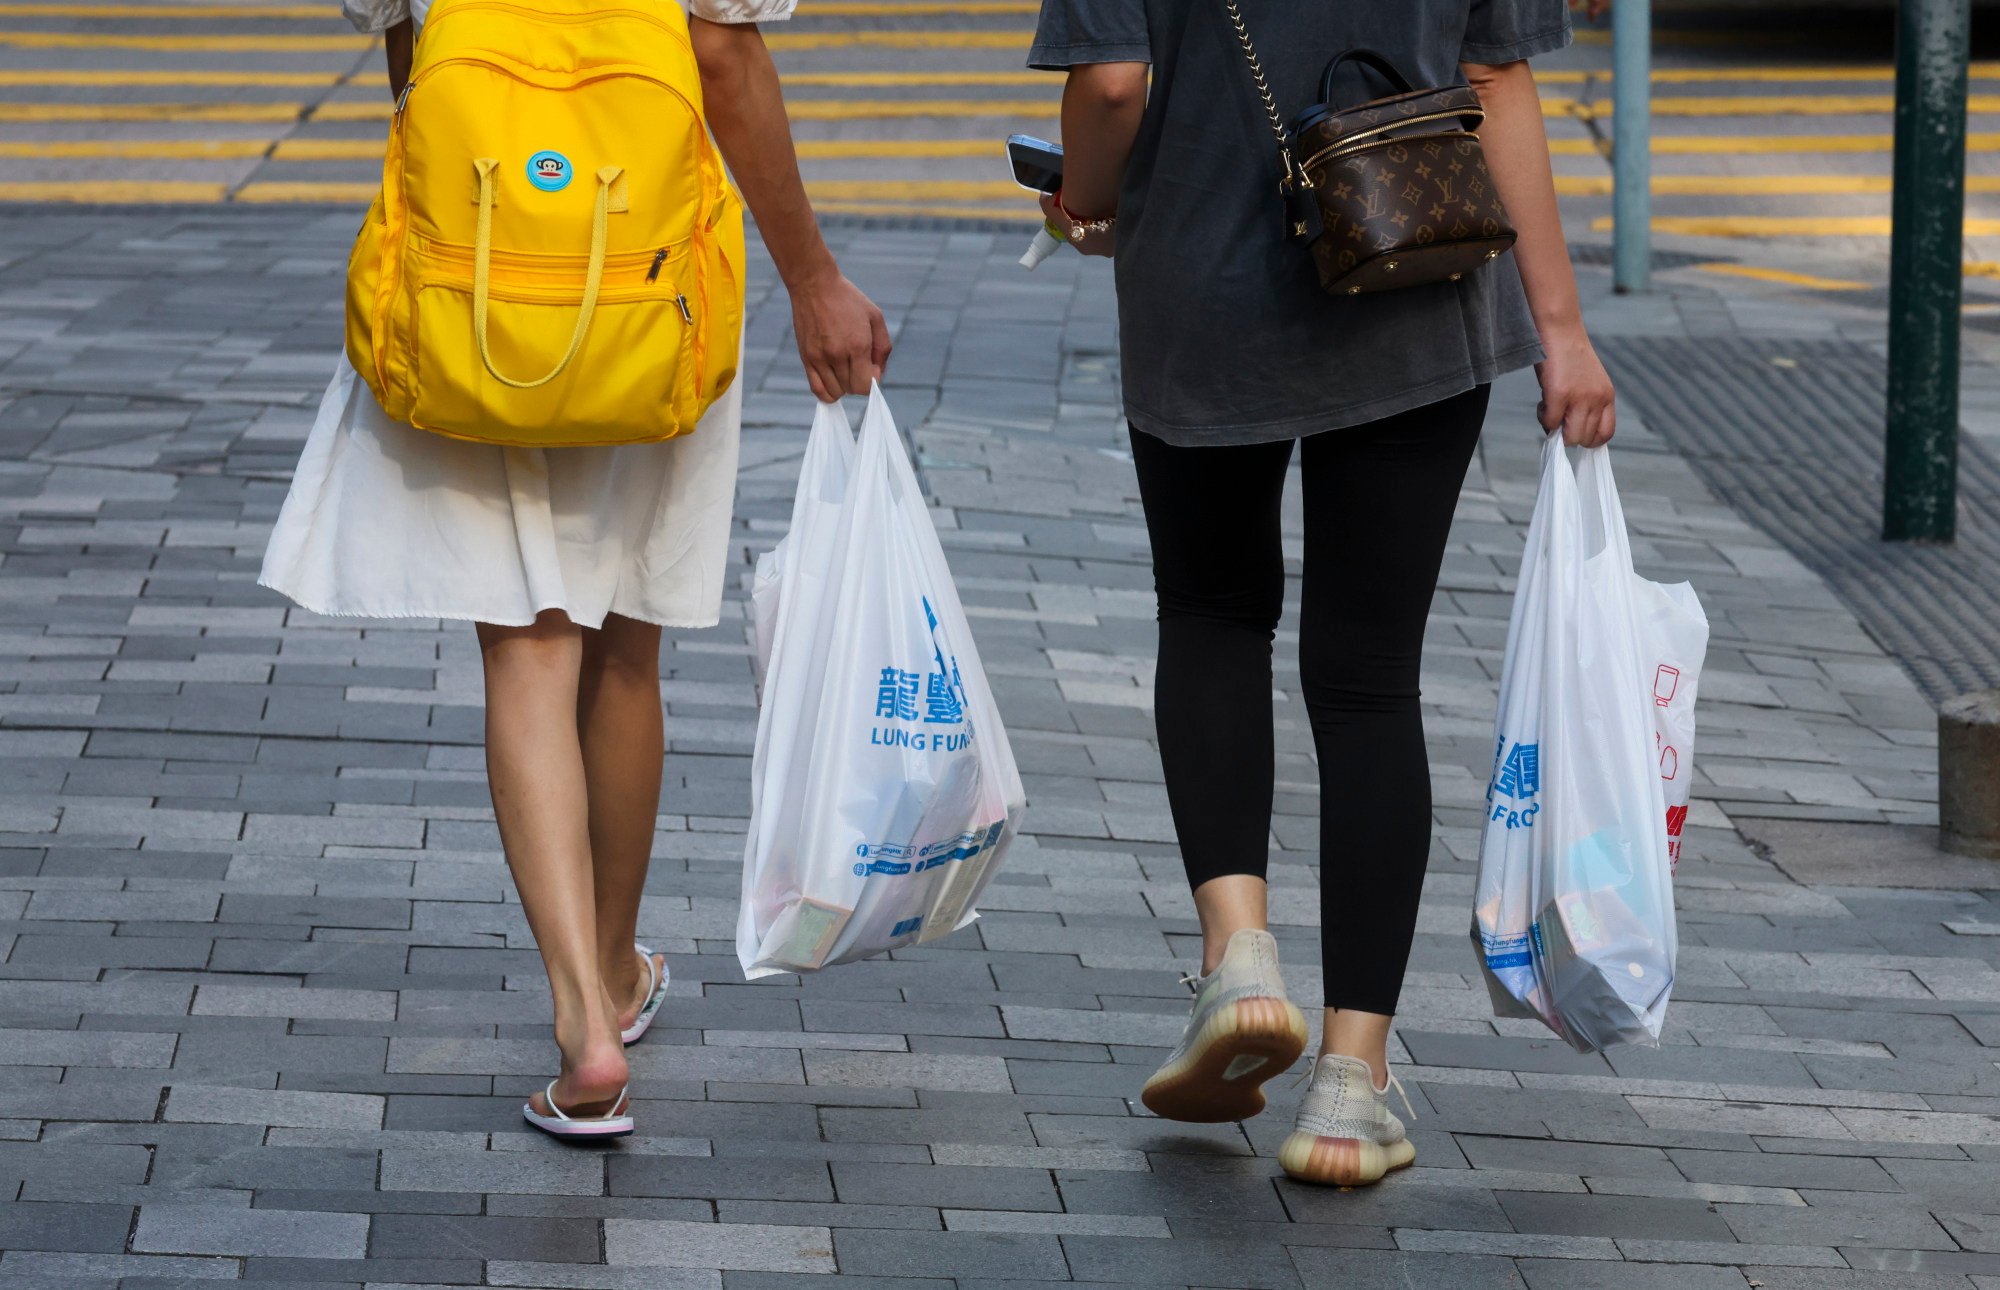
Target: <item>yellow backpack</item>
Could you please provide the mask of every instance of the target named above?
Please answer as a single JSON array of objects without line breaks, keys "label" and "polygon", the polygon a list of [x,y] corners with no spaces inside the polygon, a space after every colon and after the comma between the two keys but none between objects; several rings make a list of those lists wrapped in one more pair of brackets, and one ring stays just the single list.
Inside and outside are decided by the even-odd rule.
[{"label": "yellow backpack", "polygon": [[741,328],[744,248],[741,208],[704,124],[701,88],[684,12],[671,0],[561,0],[438,0],[429,13],[391,129],[381,189],[351,253],[347,290],[347,354],[392,418],[448,436],[497,444],[559,446],[657,441],[688,433],[735,376]]}]

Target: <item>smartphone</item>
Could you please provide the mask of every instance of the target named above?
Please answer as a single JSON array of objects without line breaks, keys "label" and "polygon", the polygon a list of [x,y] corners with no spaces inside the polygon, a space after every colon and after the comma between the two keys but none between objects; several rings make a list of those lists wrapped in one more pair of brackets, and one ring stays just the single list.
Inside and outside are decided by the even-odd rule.
[{"label": "smartphone", "polygon": [[1006,140],[1006,149],[1015,182],[1027,189],[1043,193],[1054,193],[1061,187],[1063,172],[1063,150],[1061,145],[1023,134],[1013,134]]}]

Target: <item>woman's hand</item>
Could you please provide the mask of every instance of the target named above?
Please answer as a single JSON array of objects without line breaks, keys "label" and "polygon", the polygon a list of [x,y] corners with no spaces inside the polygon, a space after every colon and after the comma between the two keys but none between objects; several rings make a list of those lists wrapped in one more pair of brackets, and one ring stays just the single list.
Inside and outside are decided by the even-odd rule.
[{"label": "woman's hand", "polygon": [[801,178],[776,68],[757,25],[710,22],[697,17],[689,19],[690,36],[702,80],[708,126],[754,216],[757,228],[791,297],[798,349],[815,396],[829,403],[848,393],[865,394],[887,360],[892,345],[880,310],[841,272],[823,240]]},{"label": "woman's hand", "polygon": [[828,269],[791,292],[794,327],[799,353],[815,396],[822,402],[834,402],[845,394],[867,395],[871,382],[879,378],[893,347],[882,312],[864,293],[829,263]]},{"label": "woman's hand", "polygon": [[1111,230],[1085,232],[1081,238],[1068,236],[1074,224],[1056,205],[1056,198],[1045,193],[1041,198],[1041,208],[1050,226],[1062,232],[1069,244],[1082,254],[1109,257],[1115,253],[1115,233]]},{"label": "woman's hand", "polygon": [[1615,433],[1616,412],[1614,386],[1581,324],[1544,336],[1545,359],[1535,367],[1543,395],[1536,414],[1546,432],[1563,431],[1565,444],[1580,447],[1598,447],[1608,442]]}]

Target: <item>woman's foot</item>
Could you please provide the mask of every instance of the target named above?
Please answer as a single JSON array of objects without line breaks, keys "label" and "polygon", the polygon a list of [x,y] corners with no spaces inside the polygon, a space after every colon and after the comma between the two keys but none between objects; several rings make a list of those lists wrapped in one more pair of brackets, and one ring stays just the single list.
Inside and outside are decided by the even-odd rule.
[{"label": "woman's foot", "polygon": [[[540,1115],[557,1119],[559,1114],[577,1119],[603,1117],[630,1109],[620,1104],[630,1100],[625,1094],[630,1072],[621,1046],[594,1052],[578,1063],[564,1060],[562,1072],[549,1088],[531,1095],[527,1107]],[[555,1103],[552,1108],[549,1098],[552,1091]]]},{"label": "woman's foot", "polygon": [[622,1089],[601,1112],[578,1107],[563,1108],[554,1093],[555,1081],[551,1081],[545,1089],[524,1105],[523,1116],[531,1125],[555,1137],[567,1139],[595,1139],[629,1135],[635,1128],[628,1091]]},{"label": "woman's foot", "polygon": [[1280,1147],[1278,1161],[1289,1176],[1304,1182],[1340,1186],[1372,1184],[1390,1171],[1411,1165],[1415,1157],[1414,1147],[1407,1138],[1403,1123],[1388,1108],[1386,1095],[1393,1076],[1378,1090],[1365,1060],[1336,1054],[1324,1054],[1316,1061],[1309,1089],[1300,1107],[1295,1130]]},{"label": "woman's foot", "polygon": [[621,975],[606,974],[606,984],[613,997],[623,1000],[617,1016],[622,1042],[627,1045],[637,1042],[649,1027],[665,997],[670,977],[665,955],[651,952],[640,946],[635,946],[635,952],[627,957],[630,967]]},{"label": "woman's foot", "polygon": [[1261,1085],[1293,1065],[1310,1037],[1303,1013],[1286,998],[1273,938],[1264,930],[1242,929],[1233,934],[1216,969],[1198,980],[1192,1012],[1181,1042],[1143,1088],[1142,1101],[1156,1116],[1185,1122],[1212,1123],[1239,1121],[1258,1114],[1266,1104]]},{"label": "woman's foot", "polygon": [[[531,1096],[526,1108],[542,1116],[604,1116],[614,1112],[631,1076],[627,1059],[618,1035],[611,998],[601,986],[596,989],[594,1005],[583,1001],[565,1008],[559,998],[556,1014],[555,1036],[560,1055],[560,1073],[549,1089]],[[557,1106],[549,1106],[550,1090]]]}]

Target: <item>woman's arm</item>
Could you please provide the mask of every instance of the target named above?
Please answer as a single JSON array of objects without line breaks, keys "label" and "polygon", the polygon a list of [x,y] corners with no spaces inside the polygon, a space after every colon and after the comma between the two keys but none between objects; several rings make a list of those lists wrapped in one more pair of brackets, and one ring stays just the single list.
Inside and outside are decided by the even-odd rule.
[{"label": "woman's arm", "polygon": [[385,29],[383,33],[390,92],[392,100],[400,97],[408,82],[412,66],[414,38],[414,27],[411,19],[405,19]]},{"label": "woman's arm", "polygon": [[1546,430],[1562,430],[1568,444],[1593,447],[1608,441],[1616,429],[1614,389],[1584,330],[1574,275],[1560,221],[1539,95],[1526,60],[1496,66],[1466,64],[1463,69],[1487,113],[1480,137],[1493,181],[1518,234],[1514,255],[1546,357],[1537,367],[1543,395],[1538,417]]},{"label": "woman's arm", "polygon": [[722,24],[691,17],[690,34],[701,76],[708,124],[757,223],[758,229],[790,294],[799,353],[816,397],[831,402],[846,393],[865,394],[889,357],[891,343],[882,313],[841,271],[822,238],[801,178],[776,70],[756,24]]},{"label": "woman's arm", "polygon": [[[1149,66],[1141,62],[1078,64],[1070,69],[1064,90],[1061,113],[1064,169],[1061,197],[1066,211],[1082,220],[1114,216],[1127,163],[1144,113]],[[1112,255],[1115,237],[1108,232],[1090,233],[1071,243],[1084,254]],[[1055,227],[1067,229],[1070,221],[1056,211],[1052,198],[1042,199],[1044,213]]]}]

